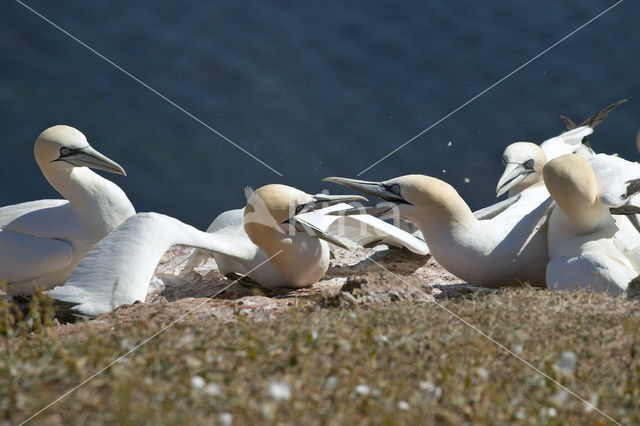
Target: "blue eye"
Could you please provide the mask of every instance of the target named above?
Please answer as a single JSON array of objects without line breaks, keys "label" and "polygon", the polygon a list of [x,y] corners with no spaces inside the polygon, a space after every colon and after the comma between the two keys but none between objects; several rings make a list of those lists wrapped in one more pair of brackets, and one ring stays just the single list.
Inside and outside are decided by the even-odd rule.
[{"label": "blue eye", "polygon": [[389,187],[391,188],[389,188],[392,193],[397,194],[399,195],[401,190],[399,185],[398,184],[394,184]]},{"label": "blue eye", "polygon": [[70,155],[72,151],[71,149],[66,147],[62,147],[61,149],[60,147],[60,156],[62,157]]},{"label": "blue eye", "polygon": [[528,169],[533,169],[534,165],[534,161],[532,158],[524,163],[524,167]]}]

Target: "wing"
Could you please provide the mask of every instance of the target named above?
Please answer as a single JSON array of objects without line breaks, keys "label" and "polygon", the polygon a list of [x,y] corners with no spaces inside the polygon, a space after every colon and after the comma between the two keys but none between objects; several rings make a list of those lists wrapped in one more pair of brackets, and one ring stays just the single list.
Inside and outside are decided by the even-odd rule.
[{"label": "wing", "polygon": [[93,248],[80,262],[65,285],[56,288],[48,293],[55,299],[78,304],[73,310],[81,314],[91,316],[110,311],[120,305],[145,300],[151,278],[162,255],[173,245],[185,245],[219,252],[229,255],[234,255],[233,236],[221,236],[200,231],[171,217],[155,213],[140,213],[128,219]]},{"label": "wing", "polygon": [[403,247],[415,253],[425,255],[430,254],[427,244],[422,240],[401,229],[371,215],[335,216],[326,214],[330,212],[348,209],[353,207],[345,203],[341,203],[333,206],[299,215],[299,217],[326,232],[336,236],[345,238],[362,246],[370,246],[380,244],[385,244],[397,247]]},{"label": "wing", "polygon": [[214,233],[212,232],[236,235],[246,235],[244,228],[244,208],[240,209],[236,209],[227,211],[222,213],[216,217],[207,229],[207,232]]},{"label": "wing", "polygon": [[69,266],[73,260],[73,253],[72,246],[65,241],[54,239],[33,237],[16,232],[4,230],[0,230],[0,280],[9,283],[17,283],[35,280],[45,275]]},{"label": "wing", "polygon": [[522,194],[517,194],[515,195],[495,204],[473,212],[476,219],[481,220],[486,220],[491,219],[496,216],[503,212],[508,208],[517,202],[520,198]]},{"label": "wing", "polygon": [[540,146],[548,160],[550,160],[564,154],[579,152],[582,156],[588,153],[583,151],[582,139],[593,133],[593,128],[586,126],[581,126],[563,133],[560,135],[549,139],[541,143]]},{"label": "wing", "polygon": [[595,174],[598,185],[599,202],[610,207],[618,207],[629,203],[635,194],[640,191],[640,164],[626,160],[622,158],[604,154],[597,154],[589,160],[591,166]]},{"label": "wing", "polygon": [[0,208],[0,228],[4,228],[9,224],[19,217],[37,210],[46,209],[70,203],[66,200],[60,199],[42,199],[44,200],[39,200],[21,203],[19,204],[11,205]]},{"label": "wing", "polygon": [[629,99],[622,99],[606,107],[585,120],[580,126],[588,126],[594,128],[608,116],[611,111],[612,111],[622,104],[627,102]]},{"label": "wing", "polygon": [[616,251],[607,250],[603,251],[589,251],[572,258],[561,258],[553,259],[547,264],[546,275],[547,287],[551,290],[571,291],[579,288],[597,292],[605,292],[612,295],[617,295],[625,290],[629,282],[638,275],[623,255]]}]

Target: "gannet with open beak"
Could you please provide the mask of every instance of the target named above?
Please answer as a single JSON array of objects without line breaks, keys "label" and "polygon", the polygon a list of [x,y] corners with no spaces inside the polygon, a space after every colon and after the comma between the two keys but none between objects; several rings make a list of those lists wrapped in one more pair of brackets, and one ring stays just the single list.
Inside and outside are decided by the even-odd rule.
[{"label": "gannet with open beak", "polygon": [[[543,168],[543,179],[558,207],[552,211],[549,219],[548,238],[549,262],[546,269],[547,287],[553,290],[571,290],[577,287],[616,295],[624,291],[631,280],[638,276],[640,261],[640,242],[637,238],[637,234],[628,221],[614,221],[609,208],[622,206],[632,194],[640,189],[637,179],[622,183],[617,177],[612,180],[611,169],[608,165],[602,169],[602,163],[590,162],[577,154],[568,154],[549,161]],[[619,171],[624,174],[624,168]]]},{"label": "gannet with open beak", "polygon": [[408,175],[381,182],[371,182],[335,177],[327,178],[323,180],[340,184],[389,201],[391,205],[348,210],[341,214],[387,214],[396,213],[418,225],[424,236],[433,257],[448,271],[472,284],[487,287],[496,287],[528,282],[532,285],[543,286],[545,282],[544,269],[548,261],[545,229],[534,232],[540,218],[548,208],[551,201],[544,187],[532,188],[520,194],[519,199],[490,219],[478,220],[454,188],[442,180],[422,175]]},{"label": "gannet with open beak", "polygon": [[66,282],[78,262],[94,245],[122,223],[128,217],[135,214],[135,210],[125,194],[117,185],[93,172],[88,167],[124,175],[125,171],[119,165],[91,147],[81,132],[69,126],[59,125],[47,129],[40,134],[35,142],[34,151],[36,161],[46,179],[66,200],[38,200],[0,208],[0,280],[7,282],[7,295],[30,293],[38,289],[47,289]]},{"label": "gannet with open beak", "polygon": [[[246,275],[267,288],[285,287],[296,288],[310,286],[322,278],[329,266],[329,248],[326,241],[347,248],[342,241],[326,233],[308,221],[304,214],[343,202],[367,200],[363,197],[349,195],[337,196],[311,195],[285,185],[274,184],[261,187],[249,197],[243,215],[243,232],[223,225],[218,232],[209,233],[200,231],[171,217],[155,213],[142,213],[130,218],[97,245],[79,264],[66,284],[49,292],[54,299],[79,304],[72,309],[77,313],[92,316],[108,311],[123,304],[145,299],[153,273],[163,253],[174,245],[187,245],[214,252],[221,274],[236,273]],[[219,222],[234,222],[223,218]]]}]

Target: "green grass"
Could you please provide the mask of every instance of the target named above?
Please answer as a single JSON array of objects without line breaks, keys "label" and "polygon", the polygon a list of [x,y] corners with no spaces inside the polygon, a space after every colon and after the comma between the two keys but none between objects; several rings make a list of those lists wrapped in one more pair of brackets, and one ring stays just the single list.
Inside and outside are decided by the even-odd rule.
[{"label": "green grass", "polygon": [[[82,424],[86,423],[155,424],[219,423],[222,415],[231,414],[234,424],[270,423],[323,424],[494,423],[595,424],[609,421],[563,390],[432,303],[401,303],[351,310],[340,308],[295,310],[270,321],[257,321],[240,316],[228,324],[189,316],[32,420],[37,424]],[[640,361],[636,340],[640,333],[640,308],[633,302],[585,293],[562,294],[530,289],[516,289],[469,300],[447,300],[441,304],[500,342],[622,423],[640,423]],[[0,372],[0,412],[10,424],[22,421],[163,326],[148,319],[127,323],[84,322],[64,327],[47,326],[50,316],[26,326],[23,320],[13,325],[5,302],[3,313]],[[563,372],[555,367],[566,350],[577,354],[575,370]],[[290,399],[275,400],[269,389],[276,382],[290,390]]]}]

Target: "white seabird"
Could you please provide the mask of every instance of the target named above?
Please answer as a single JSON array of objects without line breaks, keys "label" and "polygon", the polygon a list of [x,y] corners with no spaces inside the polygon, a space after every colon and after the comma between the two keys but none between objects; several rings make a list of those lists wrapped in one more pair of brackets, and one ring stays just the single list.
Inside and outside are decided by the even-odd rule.
[{"label": "white seabird", "polygon": [[119,165],[91,147],[81,132],[69,126],[59,125],[47,129],[40,134],[35,142],[34,151],[36,161],[46,179],[66,200],[38,200],[0,208],[0,279],[7,284],[7,295],[30,293],[38,289],[47,289],[66,282],[76,265],[95,244],[117,227],[128,217],[135,214],[135,210],[125,194],[117,185],[93,172],[88,167],[125,175],[125,171]]},{"label": "white seabird", "polygon": [[[234,273],[246,275],[267,288],[285,287],[296,288],[312,285],[323,277],[329,265],[329,248],[325,240],[345,248],[343,242],[325,232],[313,223],[311,214],[343,202],[367,200],[359,196],[329,196],[322,194],[312,196],[289,186],[273,184],[259,188],[249,198],[242,216],[242,226],[237,226],[237,211],[226,212],[219,216],[211,227],[213,232],[202,232],[173,218],[155,213],[142,213],[130,218],[97,245],[79,264],[67,283],[49,293],[54,299],[79,304],[72,309],[75,313],[90,316],[109,311],[120,305],[145,299],[152,276],[159,260],[166,250],[175,245],[184,245],[212,251],[222,274]],[[406,241],[413,239],[416,249],[426,250],[426,244],[405,233]]]},{"label": "white seabird", "polygon": [[[628,221],[614,221],[609,208],[624,205],[632,194],[640,189],[638,169],[640,165],[635,164],[635,173],[626,160],[605,156],[598,156],[600,160],[608,162],[588,161],[577,154],[568,154],[549,161],[543,169],[544,181],[558,207],[552,211],[549,219],[548,238],[549,262],[546,269],[547,288],[554,290],[571,290],[577,287],[616,295],[625,290],[629,282],[638,276],[640,261],[640,240]],[[626,180],[612,175],[611,160],[619,162],[618,173],[631,177],[635,175],[636,180]]]},{"label": "white seabird", "polygon": [[435,178],[422,175],[408,175],[381,182],[371,182],[335,177],[327,178],[323,180],[340,184],[381,198],[392,203],[391,205],[348,210],[341,214],[396,214],[413,222],[420,228],[434,258],[448,271],[472,284],[487,287],[496,287],[526,282],[536,286],[545,286],[544,269],[548,261],[547,250],[546,230],[538,229],[539,221],[549,207],[551,201],[544,187],[532,188],[520,194],[509,206],[487,219],[478,220],[455,189],[447,183]]},{"label": "white seabird", "polygon": [[577,152],[586,157],[590,157],[593,153],[590,148],[582,144],[582,140],[588,135],[593,134],[593,129],[587,126],[583,126],[563,133],[547,140],[539,146],[529,142],[516,142],[509,145],[503,152],[502,161],[505,169],[497,184],[496,191],[497,198],[509,190],[508,196],[511,197],[532,186],[543,186],[542,169],[548,160],[564,154]]},{"label": "white seabird", "polygon": [[517,142],[510,145],[505,149],[502,159],[505,169],[496,187],[496,192],[498,197],[508,190],[510,197],[529,187],[537,185],[543,185],[542,172],[545,162],[559,156],[571,153],[576,153],[588,159],[596,155],[585,138],[593,133],[593,129],[599,124],[616,108],[628,100],[624,99],[610,105],[588,118],[579,127],[570,119],[562,115],[561,117],[568,130],[561,134],[546,140],[539,145],[528,142]]}]

